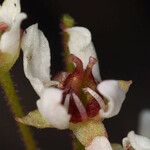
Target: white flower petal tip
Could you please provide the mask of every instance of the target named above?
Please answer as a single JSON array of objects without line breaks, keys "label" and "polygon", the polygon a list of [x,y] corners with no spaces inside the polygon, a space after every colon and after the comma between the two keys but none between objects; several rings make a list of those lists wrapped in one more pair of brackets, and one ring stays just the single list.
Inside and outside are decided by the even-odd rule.
[{"label": "white flower petal tip", "polygon": [[139,117],[139,122],[138,133],[149,138],[150,138],[150,110],[149,109],[145,109],[141,111]]},{"label": "white flower petal tip", "polygon": [[109,118],[114,116],[118,114],[121,108],[123,101],[125,100],[126,94],[132,82],[133,81],[126,81],[118,80],[120,81],[114,80],[108,80],[101,82],[97,87],[97,89],[100,93],[101,94],[106,98],[108,102],[107,107],[107,109],[106,110],[100,109],[100,116],[103,118]]},{"label": "white flower petal tip", "polygon": [[[97,56],[95,50],[95,49],[91,40],[91,35],[90,31],[86,28],[82,27],[71,27],[73,28],[69,28],[65,30],[68,34],[69,36],[68,47],[71,54],[73,54],[79,58],[80,58],[83,64],[84,69],[85,69],[89,61],[89,58],[92,57],[96,58],[97,60]],[[92,71],[95,78],[99,81],[101,80],[99,68],[98,61],[94,66]]]},{"label": "white flower petal tip", "polygon": [[[11,58],[15,61],[16,60],[19,54],[20,46],[20,25],[23,19],[24,19],[28,16],[24,13],[19,12],[21,11],[20,4],[20,0],[5,0],[0,8],[0,31],[3,31],[3,33],[0,38],[0,52],[10,54],[12,55],[10,56],[15,58]],[[13,61],[12,63],[14,63]]]},{"label": "white flower petal tip", "polygon": [[59,129],[67,129],[69,126],[70,116],[67,112],[66,108],[61,104],[62,98],[62,92],[64,91],[54,88],[49,88],[44,90],[43,89],[40,100],[37,101],[37,106],[40,112],[45,119],[53,126]]},{"label": "white flower petal tip", "polygon": [[147,138],[140,135],[135,134],[134,131],[131,131],[129,132],[127,137],[123,139],[123,146],[125,150],[128,150],[130,148],[137,150],[150,150],[150,139]]},{"label": "white flower petal tip", "polygon": [[121,89],[122,90],[125,92],[128,92],[130,85],[133,83],[132,80],[126,81],[120,80],[119,82],[119,86]]},{"label": "white flower petal tip", "polygon": [[79,51],[83,49],[88,45],[91,43],[91,34],[89,30],[83,27],[71,27],[73,28],[69,28],[65,30],[69,35],[69,40],[68,44],[70,51]]},{"label": "white flower petal tip", "polygon": [[17,22],[20,27],[21,20],[22,21],[27,18],[27,14],[23,13],[21,13],[16,16],[17,20],[16,18],[16,24]]},{"label": "white flower petal tip", "polygon": [[19,13],[21,14],[17,14],[17,15],[14,22],[11,25],[4,21],[0,19],[0,25],[1,23],[0,31],[4,31],[2,35],[1,34],[0,45],[0,51],[3,53],[8,53],[12,55],[12,56],[16,56],[14,55],[19,54],[20,49],[21,37],[20,30],[21,32],[20,26],[21,22],[26,18],[27,18],[27,15],[24,13]]},{"label": "white flower petal tip", "polygon": [[20,0],[5,0],[0,8],[0,22],[4,22],[8,24],[11,27],[16,26],[17,23],[20,26],[21,21],[27,17],[28,16],[24,13],[21,13]]},{"label": "white flower petal tip", "polygon": [[112,148],[110,144],[110,143],[106,137],[102,136],[98,136],[96,137],[95,137],[89,146],[84,149],[87,150],[112,150]]},{"label": "white flower petal tip", "polygon": [[49,44],[47,40],[42,31],[39,30],[37,24],[35,24],[26,29],[26,31],[24,32],[21,46],[23,51],[24,57],[24,71],[27,78],[28,78],[38,95],[40,95],[41,92],[45,85],[43,84],[51,82],[50,81],[50,51]]},{"label": "white flower petal tip", "polygon": [[5,22],[9,24],[10,25],[11,25],[16,21],[16,17],[21,14],[20,0],[5,0],[0,8],[0,20]]},{"label": "white flower petal tip", "polygon": [[4,9],[8,9],[8,13],[11,13],[8,15],[12,15],[15,14],[20,13],[21,10],[20,5],[20,0],[4,0],[3,4],[2,5],[3,10]]}]

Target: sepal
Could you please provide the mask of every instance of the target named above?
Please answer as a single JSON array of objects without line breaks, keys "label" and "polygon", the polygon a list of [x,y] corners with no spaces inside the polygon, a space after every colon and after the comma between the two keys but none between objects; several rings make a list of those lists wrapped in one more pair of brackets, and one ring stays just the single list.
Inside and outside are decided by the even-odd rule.
[{"label": "sepal", "polygon": [[47,128],[53,128],[42,116],[40,112],[38,110],[34,110],[34,111],[29,112],[27,115],[21,118],[16,118],[16,122],[17,121],[23,124],[31,126],[42,129]]}]

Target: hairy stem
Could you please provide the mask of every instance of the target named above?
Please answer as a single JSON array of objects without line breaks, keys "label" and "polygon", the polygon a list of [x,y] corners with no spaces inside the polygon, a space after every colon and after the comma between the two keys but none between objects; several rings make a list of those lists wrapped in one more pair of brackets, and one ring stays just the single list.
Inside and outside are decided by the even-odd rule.
[{"label": "hairy stem", "polygon": [[[0,74],[0,82],[1,86],[3,89],[7,98],[7,102],[9,105],[12,112],[15,118],[16,117],[22,117],[24,115],[21,105],[19,101],[19,99],[15,90],[14,85],[9,72],[2,74]],[[36,145],[31,132],[29,128],[26,126],[22,124],[18,123],[17,124],[20,131],[21,136],[26,148],[26,150],[37,150]]]}]

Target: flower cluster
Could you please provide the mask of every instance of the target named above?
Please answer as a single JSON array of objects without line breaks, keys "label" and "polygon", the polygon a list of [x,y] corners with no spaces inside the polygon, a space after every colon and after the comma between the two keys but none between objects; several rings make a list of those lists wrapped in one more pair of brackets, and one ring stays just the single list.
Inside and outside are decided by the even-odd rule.
[{"label": "flower cluster", "polygon": [[[9,70],[15,62],[18,57],[20,46],[20,42],[23,53],[23,57],[24,71],[27,78],[40,98],[37,101],[37,110],[32,111],[26,116],[22,118],[16,118],[19,122],[39,128],[47,128],[68,129],[72,130],[74,134],[79,141],[85,148],[87,150],[110,150],[118,148],[111,145],[108,139],[108,135],[103,123],[104,119],[116,116],[119,112],[124,101],[132,81],[114,80],[106,80],[102,81],[101,79],[97,56],[95,50],[91,37],[91,34],[89,30],[83,27],[74,27],[64,28],[63,31],[68,37],[66,44],[69,52],[66,58],[68,63],[71,63],[73,67],[71,71],[65,70],[52,77],[50,73],[51,61],[50,48],[47,40],[42,31],[39,30],[37,23],[28,27],[21,37],[20,28],[21,21],[26,18],[25,14],[20,12],[20,4],[19,0],[5,0],[0,9],[0,31],[1,35],[0,44],[0,71]],[[132,131],[123,140],[123,149],[120,145],[118,149],[131,150],[150,150],[150,140],[144,137],[137,135]]]}]

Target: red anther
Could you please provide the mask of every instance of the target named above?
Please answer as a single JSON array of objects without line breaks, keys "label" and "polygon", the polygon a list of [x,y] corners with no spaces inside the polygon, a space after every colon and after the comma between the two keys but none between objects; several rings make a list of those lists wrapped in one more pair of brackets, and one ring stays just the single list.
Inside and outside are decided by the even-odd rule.
[{"label": "red anther", "polygon": [[8,25],[6,23],[2,22],[0,24],[0,31],[6,31],[8,29]]}]

